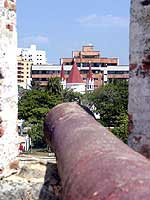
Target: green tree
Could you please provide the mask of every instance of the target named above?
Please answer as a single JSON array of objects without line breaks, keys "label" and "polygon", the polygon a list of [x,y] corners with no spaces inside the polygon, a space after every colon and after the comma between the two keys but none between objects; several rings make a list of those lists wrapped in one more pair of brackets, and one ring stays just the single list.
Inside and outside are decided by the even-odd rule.
[{"label": "green tree", "polygon": [[23,119],[30,125],[31,129],[29,132],[30,135],[35,146],[43,144],[43,139],[42,141],[43,135],[43,125],[44,119],[46,115],[53,107],[62,102],[61,96],[59,95],[49,94],[43,90],[40,90],[35,89],[31,90],[27,90],[25,94],[20,99],[18,104],[19,110],[18,115],[19,119]]},{"label": "green tree", "polygon": [[76,92],[73,92],[75,91],[68,89],[70,90],[66,89],[62,91],[62,101],[65,102],[76,102],[80,103],[82,96],[80,93]]},{"label": "green tree", "polygon": [[116,127],[115,127],[111,130],[113,134],[117,136],[119,138],[125,143],[127,143],[128,135],[128,115],[125,113],[121,114],[120,115],[118,118],[118,122]]},{"label": "green tree", "polygon": [[125,142],[127,142],[128,132],[127,128],[128,126],[127,108],[128,104],[128,83],[125,81],[116,81],[116,82],[105,85],[93,92],[92,96],[88,96],[89,102],[93,103],[96,108],[96,112],[100,113],[100,123],[107,127],[118,137]]},{"label": "green tree", "polygon": [[127,113],[128,97],[128,83],[123,81],[116,84],[108,84],[100,88],[94,92],[94,97],[93,102],[97,110],[100,114],[101,119],[100,120],[103,125],[108,127],[112,126],[116,126],[118,122],[118,116],[123,113]]},{"label": "green tree", "polygon": [[60,95],[61,95],[63,89],[61,83],[61,79],[58,77],[54,77],[53,79],[53,77],[49,79],[48,82],[46,89],[46,90],[49,94]]}]

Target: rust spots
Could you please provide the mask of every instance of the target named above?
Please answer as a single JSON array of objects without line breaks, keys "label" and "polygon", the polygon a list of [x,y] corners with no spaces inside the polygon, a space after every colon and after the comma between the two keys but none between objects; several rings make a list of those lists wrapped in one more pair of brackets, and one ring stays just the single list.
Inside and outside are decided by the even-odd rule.
[{"label": "rust spots", "polygon": [[4,134],[4,130],[3,127],[0,126],[0,136],[1,138]]},{"label": "rust spots", "polygon": [[142,137],[143,136],[134,136],[133,139],[135,143],[139,143],[141,141]]},{"label": "rust spots", "polygon": [[15,11],[16,13],[16,5],[17,4],[13,3],[9,5],[9,9]]},{"label": "rust spots", "polygon": [[0,79],[3,79],[4,78],[1,72],[0,73]]},{"label": "rust spots", "polygon": [[132,114],[128,114],[128,129],[129,135],[131,133],[134,127],[133,122],[133,115]]},{"label": "rust spots", "polygon": [[150,0],[144,0],[142,1],[141,2],[142,7],[143,6],[147,6],[150,5]]},{"label": "rust spots", "polygon": [[0,168],[0,174],[2,174],[4,170],[3,168]]},{"label": "rust spots", "polygon": [[144,144],[141,148],[141,149],[140,153],[149,159],[150,157],[150,145],[146,144]]},{"label": "rust spots", "polygon": [[142,67],[143,71],[150,71],[150,55],[145,55],[145,57],[142,61]]},{"label": "rust spots", "polygon": [[8,31],[13,31],[13,25],[9,24],[7,24],[6,27],[6,29],[10,30]]},{"label": "rust spots", "polygon": [[136,69],[137,68],[137,64],[130,64],[129,69],[132,71]]},{"label": "rust spots", "polygon": [[9,6],[9,4],[7,0],[5,0],[4,3],[4,8],[8,8]]},{"label": "rust spots", "polygon": [[148,64],[144,64],[143,66],[142,64],[142,70],[145,71],[150,71],[150,64],[146,65]]},{"label": "rust spots", "polygon": [[12,169],[16,169],[16,171],[19,167],[19,162],[20,161],[16,160],[14,161],[9,164],[9,168]]},{"label": "rust spots", "polygon": [[12,11],[15,11],[16,13],[16,4],[14,3],[9,3],[8,0],[5,0],[4,3],[4,8],[8,9]]}]

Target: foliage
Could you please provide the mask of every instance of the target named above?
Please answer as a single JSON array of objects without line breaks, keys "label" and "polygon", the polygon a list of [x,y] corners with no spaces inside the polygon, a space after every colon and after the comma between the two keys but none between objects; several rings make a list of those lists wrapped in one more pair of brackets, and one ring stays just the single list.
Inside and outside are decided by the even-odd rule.
[{"label": "foliage", "polygon": [[111,130],[113,134],[117,136],[119,138],[124,142],[127,143],[128,133],[128,115],[126,114],[122,114],[124,115],[120,115],[118,118],[118,126]]},{"label": "foliage", "polygon": [[65,102],[76,102],[80,103],[82,95],[81,94],[77,92],[73,92],[73,90],[70,90],[66,89],[62,91],[62,101]]},{"label": "foliage", "polygon": [[83,108],[86,109],[86,107],[90,109],[94,106],[96,108],[96,112],[100,114],[100,121],[104,126],[109,127],[113,127],[112,132],[126,143],[127,137],[127,126],[128,122],[127,115],[128,93],[128,82],[117,82],[114,84],[108,84],[100,88],[93,92],[87,93],[83,95],[79,93],[75,92],[72,90],[63,90],[61,85],[60,78],[50,78],[47,87],[45,88],[35,84],[31,90],[23,90],[23,94],[19,100],[19,115],[18,113],[20,119],[24,119],[27,124],[31,127],[29,133],[32,139],[35,148],[40,147],[38,148],[44,147],[43,136],[43,124],[45,116],[48,112],[50,110],[55,106],[60,103],[65,102],[73,102],[75,101],[82,105]]},{"label": "foliage", "polygon": [[100,113],[100,122],[106,127],[113,127],[112,132],[122,140],[125,142],[127,141],[127,135],[128,133],[127,128],[128,120],[127,115],[128,95],[128,83],[125,81],[119,81],[121,82],[117,82],[114,84],[108,84],[98,89],[93,93],[93,97],[91,99],[92,103],[93,102],[97,112]]},{"label": "foliage", "polygon": [[26,93],[26,89],[25,89],[22,87],[18,85],[18,98],[20,98]]},{"label": "foliage", "polygon": [[33,124],[31,127],[31,128],[28,133],[32,140],[32,144],[33,143],[35,148],[39,148],[42,147],[42,148],[46,147],[46,144],[43,138],[44,138],[43,135],[43,121],[39,121],[37,124]]},{"label": "foliage", "polygon": [[27,90],[26,94],[20,99],[19,104],[19,111],[18,115],[20,119],[24,119],[30,122],[30,123],[34,123],[34,121],[41,120],[43,120],[46,113],[52,108],[56,105],[61,102],[61,98],[58,97],[54,95],[50,95],[45,92],[38,90]]},{"label": "foliage", "polygon": [[62,87],[60,83],[60,79],[58,78],[51,78],[48,83],[47,88],[41,87],[37,84],[35,84],[33,88],[30,90],[25,90],[23,95],[20,97],[18,105],[19,109],[18,115],[19,119],[24,119],[26,124],[31,128],[29,132],[30,137],[31,136],[34,147],[38,148],[44,147],[43,138],[43,125],[44,119],[47,113],[55,106],[60,103],[65,102],[71,102],[75,101],[79,102],[80,101],[80,97],[81,95],[70,90],[62,90]]},{"label": "foliage", "polygon": [[50,78],[48,81],[48,84],[46,88],[46,90],[49,94],[60,95],[61,95],[61,93],[63,89],[61,83],[61,79],[58,77],[56,77],[52,78],[54,77]]},{"label": "foliage", "polygon": [[99,111],[101,118],[101,123],[105,126],[109,127],[112,126],[116,126],[118,122],[118,116],[120,116],[120,114],[127,113],[128,95],[128,86],[127,82],[119,82],[121,83],[113,84],[108,84],[100,88],[94,92],[94,98],[93,102],[97,110],[98,113]]}]

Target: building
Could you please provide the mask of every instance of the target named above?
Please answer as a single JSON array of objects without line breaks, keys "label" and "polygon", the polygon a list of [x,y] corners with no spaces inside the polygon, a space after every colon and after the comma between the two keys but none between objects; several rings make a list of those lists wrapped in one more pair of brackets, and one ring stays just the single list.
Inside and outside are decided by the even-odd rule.
[{"label": "building", "polygon": [[[94,87],[94,89],[98,88],[100,86],[109,82],[113,82],[115,80],[128,80],[129,76],[129,66],[125,65],[124,66],[120,65],[119,64],[119,59],[117,58],[107,58],[101,57],[100,52],[101,51],[96,51],[94,50],[94,46],[90,45],[86,46],[82,46],[82,51],[73,51],[72,54],[72,58],[61,58],[60,61],[60,65],[47,65],[49,64],[41,65],[33,65],[32,68],[32,80],[33,82],[37,82],[42,86],[46,86],[48,82],[48,79],[52,77],[62,77],[61,72],[61,68],[63,64],[63,71],[66,83],[72,68],[73,60],[74,59],[75,59],[77,67],[80,72],[81,78],[86,85],[86,90],[93,90],[93,88],[88,88],[87,84],[92,84],[92,85],[88,87]],[[89,70],[89,62],[90,64],[90,73]],[[92,75],[92,79],[89,79],[91,75]],[[91,86],[93,85],[94,82],[94,86]]]},{"label": "building", "polygon": [[[94,81],[94,89],[95,89],[104,84],[112,82],[115,80],[128,80],[129,76],[129,66],[127,65],[119,65],[117,66],[96,67],[91,67],[92,77],[92,81]],[[48,79],[52,77],[62,77],[61,74],[61,65],[50,65],[46,64],[48,65],[33,65],[32,68],[32,80],[33,82],[37,82],[42,86],[46,86],[48,82]],[[78,67],[79,70],[82,78],[85,83],[89,80],[88,79],[89,67],[85,67],[81,69],[82,68]],[[70,72],[72,68],[72,65],[63,65],[64,71],[64,76],[66,80],[69,76]]]},{"label": "building", "polygon": [[109,83],[111,83],[115,81],[116,80],[128,80],[129,78],[129,66],[127,65],[120,65],[118,66],[108,66],[103,68],[103,80],[104,84]]},{"label": "building", "polygon": [[26,61],[30,61],[35,65],[39,65],[46,64],[47,62],[46,56],[46,52],[42,50],[37,50],[36,45],[31,45],[30,48],[18,48],[17,51],[17,56],[23,57],[22,58],[22,60]]},{"label": "building", "polygon": [[63,89],[71,89],[75,92],[79,92],[79,93],[83,94],[87,91],[93,91],[94,89],[94,80],[92,74],[91,65],[89,62],[89,72],[88,72],[86,81],[85,82],[81,76],[80,72],[75,61],[75,59],[74,59],[72,68],[69,74],[69,76],[66,80],[65,76],[63,64],[62,63],[61,74],[61,83],[63,87]]},{"label": "building", "polygon": [[31,67],[33,63],[32,61],[28,61],[23,59],[22,56],[18,56],[17,59],[18,63],[17,74],[17,80],[18,86],[23,87],[25,89],[29,89],[31,86]]},{"label": "building", "polygon": [[[47,65],[33,65],[32,68],[32,83],[37,83],[41,85],[42,86],[46,86],[48,82],[48,79],[52,77],[60,77],[61,69],[61,65],[51,65],[45,64]],[[64,66],[65,70],[65,72],[69,73],[71,69],[71,66]]]},{"label": "building", "polygon": [[89,62],[91,63],[92,71],[93,72],[94,86],[95,89],[99,87],[99,86],[103,84],[103,70],[100,70],[101,68],[109,66],[117,66],[119,63],[119,59],[117,58],[111,58],[101,57],[101,55],[100,51],[98,51],[94,50],[94,46],[92,45],[86,45],[88,46],[83,46],[81,51],[73,51],[72,54],[72,58],[62,58],[60,59],[60,63],[66,65],[71,65],[72,63],[72,59],[75,58],[76,60],[77,65],[80,69],[80,72],[84,80],[86,81],[88,70]]}]

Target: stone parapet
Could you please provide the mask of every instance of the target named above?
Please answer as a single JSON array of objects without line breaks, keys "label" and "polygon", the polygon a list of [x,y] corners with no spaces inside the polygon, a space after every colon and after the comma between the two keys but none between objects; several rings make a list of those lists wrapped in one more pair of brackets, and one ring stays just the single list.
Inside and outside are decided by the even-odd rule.
[{"label": "stone parapet", "polygon": [[129,85],[129,105],[128,109],[129,115],[129,137],[128,144],[135,150],[141,153],[150,159],[150,0],[131,0],[131,10],[130,31],[130,62]]},{"label": "stone parapet", "polygon": [[10,9],[10,5],[15,5],[17,2],[8,0],[6,1],[0,0],[0,168],[1,172],[8,166],[11,161],[11,164],[18,154],[18,145],[17,122],[17,55],[16,57],[17,49],[17,42],[16,21],[16,14],[15,9]]}]

